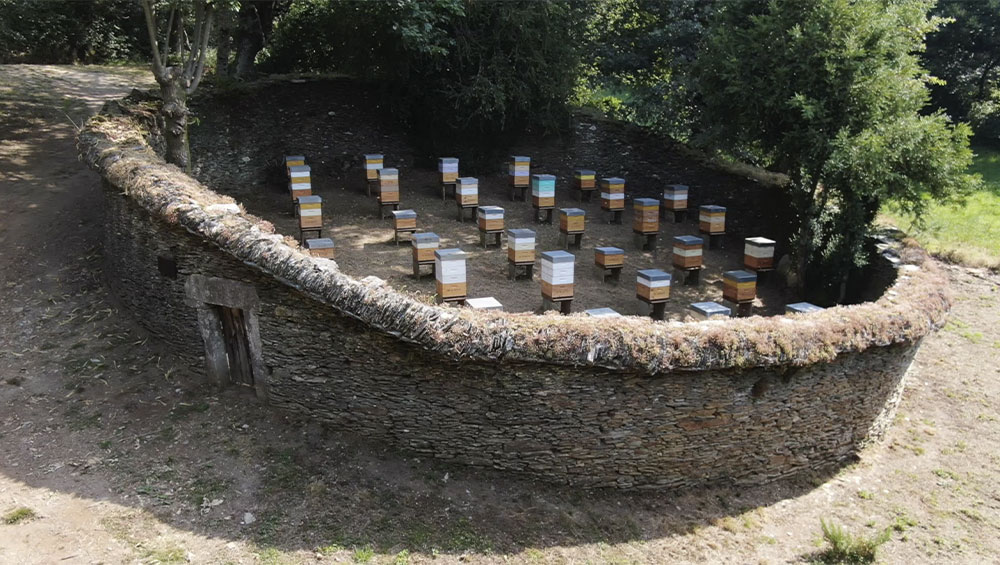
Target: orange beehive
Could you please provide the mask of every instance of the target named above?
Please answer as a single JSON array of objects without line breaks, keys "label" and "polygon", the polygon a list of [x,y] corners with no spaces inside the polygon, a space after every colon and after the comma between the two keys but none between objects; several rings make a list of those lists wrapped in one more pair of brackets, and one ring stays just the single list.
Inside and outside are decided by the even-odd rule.
[{"label": "orange beehive", "polygon": [[330,238],[316,238],[314,239],[306,239],[305,246],[311,256],[330,259],[335,259],[335,246],[334,241]]},{"label": "orange beehive", "polygon": [[693,268],[702,266],[703,260],[703,242],[702,238],[694,236],[685,235],[683,236],[675,236],[673,241],[672,262],[674,266],[682,269]]},{"label": "orange beehive", "polygon": [[413,233],[412,242],[412,250],[413,258],[419,262],[429,262],[435,260],[435,251],[439,249],[440,237],[436,234],[431,232]]},{"label": "orange beehive", "polygon": [[744,270],[727,271],[723,275],[723,297],[732,302],[740,303],[754,300],[756,293],[756,274]]},{"label": "orange beehive", "polygon": [[560,210],[560,230],[562,233],[571,234],[581,233],[585,231],[585,220],[586,214],[584,210],[577,208],[564,208]]},{"label": "orange beehive", "polygon": [[601,190],[601,205],[602,209],[607,211],[624,210],[624,191],[625,183],[624,179],[617,177],[602,178],[600,182]]},{"label": "orange beehive", "polygon": [[622,249],[615,247],[597,247],[595,250],[595,264],[600,267],[604,268],[617,267],[623,266],[624,262],[624,252]]},{"label": "orange beehive", "polygon": [[634,207],[633,228],[633,232],[641,234],[654,234],[659,232],[659,204],[657,200],[648,198],[636,198],[633,202]]},{"label": "orange beehive", "polygon": [[725,224],[726,208],[721,206],[713,205],[704,205],[699,208],[699,224],[700,232],[712,235],[725,234]]}]

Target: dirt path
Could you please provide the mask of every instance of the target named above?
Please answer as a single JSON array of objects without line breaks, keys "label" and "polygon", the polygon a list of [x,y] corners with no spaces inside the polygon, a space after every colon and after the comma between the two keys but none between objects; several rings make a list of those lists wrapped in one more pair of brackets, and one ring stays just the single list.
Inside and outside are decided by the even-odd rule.
[{"label": "dirt path", "polygon": [[[879,554],[888,563],[989,563],[1000,553],[1000,413],[1000,278],[980,272],[949,266],[956,299],[952,320],[945,330],[927,339],[914,366],[900,412],[885,441],[863,452],[860,462],[834,473],[750,489],[716,488],[679,494],[586,492],[513,480],[498,474],[418,460],[256,405],[251,399],[201,389],[191,368],[178,366],[118,310],[100,282],[98,179],[76,161],[72,126],[63,111],[77,122],[104,98],[123,94],[147,73],[116,69],[0,66],[0,400],[0,563],[309,563],[313,562],[652,563],[792,563],[810,559],[820,547],[820,518],[831,519],[867,536],[893,525],[893,535]],[[4,525],[2,516],[23,506],[36,517]]]}]

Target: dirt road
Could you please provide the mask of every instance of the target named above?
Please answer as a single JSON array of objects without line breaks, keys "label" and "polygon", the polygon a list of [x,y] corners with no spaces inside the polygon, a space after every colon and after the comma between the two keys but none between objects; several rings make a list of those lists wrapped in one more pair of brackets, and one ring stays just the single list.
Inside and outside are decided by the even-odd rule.
[{"label": "dirt road", "polygon": [[718,488],[682,493],[581,492],[415,459],[256,405],[250,398],[201,389],[191,368],[179,366],[118,309],[100,282],[100,207],[98,179],[76,160],[73,121],[78,123],[104,99],[125,94],[133,83],[149,80],[145,71],[67,67],[0,66],[0,521],[0,563],[305,563],[309,562],[654,563],[782,563],[808,561],[820,548],[820,518],[831,519],[864,536],[892,527],[892,539],[881,548],[881,560],[891,563],[987,563],[1000,556],[1000,397],[1000,278],[978,271],[949,266],[956,300],[950,325],[926,340],[912,371],[900,413],[886,440],[864,451],[860,461],[829,476],[815,476],[752,489]]}]

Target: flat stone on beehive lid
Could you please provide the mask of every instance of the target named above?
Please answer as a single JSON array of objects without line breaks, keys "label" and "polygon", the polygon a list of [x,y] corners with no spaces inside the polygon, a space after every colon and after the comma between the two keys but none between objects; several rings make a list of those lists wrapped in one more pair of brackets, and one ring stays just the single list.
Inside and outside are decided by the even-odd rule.
[{"label": "flat stone on beehive lid", "polygon": [[777,243],[773,240],[762,237],[751,237],[745,239],[745,242],[753,245],[759,247],[773,247]]},{"label": "flat stone on beehive lid", "polygon": [[624,255],[624,250],[620,248],[614,247],[598,247],[594,249],[604,255]]},{"label": "flat stone on beehive lid", "polygon": [[610,308],[605,307],[601,308],[598,308],[586,310],[585,314],[592,317],[620,317],[623,315]]},{"label": "flat stone on beehive lid", "polygon": [[311,250],[318,249],[330,249],[335,248],[335,241],[331,238],[315,238],[311,239],[306,239],[305,243],[307,249]]},{"label": "flat stone on beehive lid", "polygon": [[305,156],[301,155],[288,155],[290,156],[285,156],[285,160],[286,164],[290,163],[299,162],[305,162]]},{"label": "flat stone on beehive lid", "polygon": [[470,298],[466,300],[466,305],[473,309],[480,310],[498,310],[502,311],[503,307],[501,303],[493,297],[483,297],[481,298]]},{"label": "flat stone on beehive lid", "polygon": [[298,197],[298,201],[300,206],[304,204],[322,204],[322,197],[315,195],[311,195],[309,196],[304,196]]},{"label": "flat stone on beehive lid", "polygon": [[440,237],[436,234],[432,232],[422,232],[413,234],[412,239],[413,244],[417,245],[436,244],[440,242]]},{"label": "flat stone on beehive lid", "polygon": [[692,245],[703,245],[704,241],[701,237],[694,236],[688,235],[684,235],[680,236],[674,236],[674,242],[683,245],[691,246]]},{"label": "flat stone on beehive lid", "polygon": [[575,256],[565,251],[558,250],[554,251],[541,252],[541,258],[543,262],[549,262],[554,264],[558,263],[575,262]]},{"label": "flat stone on beehive lid", "polygon": [[467,258],[467,254],[459,248],[450,248],[448,249],[441,249],[435,250],[435,257],[441,261],[465,260]]},{"label": "flat stone on beehive lid", "polygon": [[752,272],[744,270],[735,270],[733,271],[728,271],[723,274],[724,279],[728,279],[737,283],[752,282],[756,281],[757,275]]},{"label": "flat stone on beehive lid", "polygon": [[701,302],[692,304],[688,307],[696,314],[696,316],[704,319],[721,318],[727,318],[731,316],[731,309],[715,302]]},{"label": "flat stone on beehive lid", "polygon": [[535,231],[528,229],[508,229],[507,232],[509,238],[518,239],[531,239],[535,238]]},{"label": "flat stone on beehive lid", "polygon": [[392,213],[396,219],[412,219],[418,217],[415,211],[411,209],[401,210],[392,211]]},{"label": "flat stone on beehive lid", "polygon": [[648,198],[635,198],[633,201],[634,205],[640,207],[659,207],[659,201],[654,199]]},{"label": "flat stone on beehive lid", "polygon": [[660,281],[667,281],[671,280],[671,275],[662,270],[656,269],[648,269],[646,270],[639,270],[637,273],[637,279],[653,282]]},{"label": "flat stone on beehive lid", "polygon": [[583,216],[587,213],[583,210],[578,208],[560,208],[560,213],[567,216]]},{"label": "flat stone on beehive lid", "polygon": [[714,205],[702,205],[699,209],[704,212],[713,213],[722,213],[726,212],[726,208],[722,206]]},{"label": "flat stone on beehive lid", "polygon": [[799,303],[787,304],[785,310],[786,314],[799,313],[803,314],[816,312],[824,310],[823,308],[808,302],[797,302]]}]

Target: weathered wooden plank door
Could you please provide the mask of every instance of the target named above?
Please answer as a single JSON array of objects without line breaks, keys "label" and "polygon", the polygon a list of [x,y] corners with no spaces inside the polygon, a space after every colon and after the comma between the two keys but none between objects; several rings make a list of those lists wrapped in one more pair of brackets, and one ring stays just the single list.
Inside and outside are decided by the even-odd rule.
[{"label": "weathered wooden plank door", "polygon": [[229,360],[230,374],[230,379],[234,384],[252,387],[254,386],[254,380],[244,313],[241,309],[225,307],[219,307],[227,355]]}]

